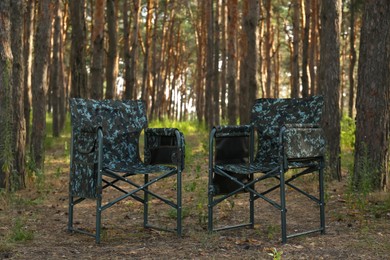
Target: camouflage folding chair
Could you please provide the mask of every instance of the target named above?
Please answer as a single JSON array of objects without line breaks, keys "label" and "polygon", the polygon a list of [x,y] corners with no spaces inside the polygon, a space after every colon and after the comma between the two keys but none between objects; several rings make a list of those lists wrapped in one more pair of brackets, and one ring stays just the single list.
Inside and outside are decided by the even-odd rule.
[{"label": "camouflage folding chair", "polygon": [[[70,100],[70,105],[72,132],[69,192],[69,213],[68,230],[94,236],[98,244],[100,242],[101,228],[101,213],[122,200],[130,197],[142,203],[144,207],[144,227],[177,232],[178,236],[182,234],[182,190],[181,177],[184,166],[185,147],[183,134],[175,128],[147,128],[147,122],[145,104],[141,101],[123,101],[105,100],[101,101],[77,98]],[[149,223],[149,197],[157,198],[168,205],[176,211],[176,220],[175,227],[170,228],[154,226]],[[96,200],[96,225],[95,232],[74,227],[74,214],[75,206],[87,199]],[[150,189],[151,185],[170,176],[176,176],[176,194],[173,199],[168,199]],[[140,134],[145,129],[144,161],[140,160],[139,143]],[[121,194],[114,198],[102,200],[105,194],[103,190],[111,188]],[[135,176],[143,175],[141,183]]]},{"label": "camouflage folding chair", "polygon": [[[248,226],[254,228],[254,201],[260,198],[266,201],[281,212],[281,235],[282,243],[286,243],[288,238],[316,232],[325,233],[324,190],[323,178],[325,143],[323,132],[319,125],[322,112],[323,99],[320,95],[303,99],[258,99],[252,108],[250,125],[234,126],[222,126],[214,127],[210,133],[208,204],[208,228],[209,232]],[[319,205],[319,227],[312,230],[287,235],[286,206],[286,198],[285,193],[286,186],[302,194]],[[241,224],[214,228],[214,208],[223,201],[229,198],[235,199],[231,196],[244,192],[249,193],[249,221]],[[318,173],[319,185],[319,194],[315,197],[292,183],[295,179],[310,173]],[[260,191],[255,188],[262,181],[274,177],[278,183],[274,186]],[[280,191],[279,199],[272,199],[269,193],[277,189]],[[286,173],[291,169],[296,169],[292,173],[288,179]]]}]

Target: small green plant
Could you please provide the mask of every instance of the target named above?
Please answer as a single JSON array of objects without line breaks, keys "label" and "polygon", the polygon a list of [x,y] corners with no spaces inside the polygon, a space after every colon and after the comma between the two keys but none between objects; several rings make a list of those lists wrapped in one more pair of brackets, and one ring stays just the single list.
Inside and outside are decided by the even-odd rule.
[{"label": "small green plant", "polygon": [[269,251],[268,255],[272,256],[274,260],[278,260],[282,259],[283,250],[282,252],[282,250],[278,251],[278,249],[274,247],[269,249],[270,253]]},{"label": "small green plant", "polygon": [[373,189],[373,171],[372,173],[373,168],[368,158],[367,150],[368,149],[364,148],[363,154],[358,165],[359,169],[358,172],[358,176],[355,175],[354,168],[350,169],[347,182],[348,182],[348,186],[347,195],[352,208],[357,208],[360,210],[365,211],[368,203],[368,197],[370,193]]},{"label": "small green plant", "polygon": [[280,232],[280,226],[274,225],[268,225],[267,228],[267,235],[268,239],[272,240],[275,236],[275,234],[279,234]]},{"label": "small green plant", "polygon": [[34,236],[32,231],[27,229],[25,225],[25,221],[18,217],[19,218],[16,218],[13,226],[11,230],[11,234],[9,236],[9,240],[12,242],[21,242],[25,241],[32,240]]}]

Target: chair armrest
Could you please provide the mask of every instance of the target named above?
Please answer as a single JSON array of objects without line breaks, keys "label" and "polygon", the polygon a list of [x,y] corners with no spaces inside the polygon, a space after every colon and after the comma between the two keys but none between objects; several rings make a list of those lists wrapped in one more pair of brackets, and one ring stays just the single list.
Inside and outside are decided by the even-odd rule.
[{"label": "chair armrest", "polygon": [[311,124],[286,124],[281,128],[280,133],[280,141],[282,148],[283,156],[288,160],[297,160],[302,159],[319,157],[323,157],[325,153],[325,138],[324,133],[322,128],[317,125]]},{"label": "chair armrest", "polygon": [[179,168],[184,169],[185,153],[185,141],[184,136],[182,132],[175,128],[147,128],[145,131],[145,146],[144,159],[145,163],[150,164],[177,164]]},{"label": "chair armrest", "polygon": [[218,126],[214,127],[214,131],[211,131],[212,134],[215,134],[215,137],[237,137],[242,136],[242,137],[246,136],[250,136],[250,134],[252,130],[252,126],[250,125],[226,125],[224,126]]}]

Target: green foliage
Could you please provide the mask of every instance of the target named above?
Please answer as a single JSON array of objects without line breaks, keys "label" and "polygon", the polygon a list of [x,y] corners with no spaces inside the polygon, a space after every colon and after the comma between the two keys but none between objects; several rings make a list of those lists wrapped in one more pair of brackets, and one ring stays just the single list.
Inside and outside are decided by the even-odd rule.
[{"label": "green foliage", "polygon": [[269,249],[270,253],[267,254],[273,257],[273,260],[278,260],[282,259],[282,256],[283,252],[281,249],[279,252],[277,248],[271,248]]},{"label": "green foliage", "polygon": [[27,229],[25,222],[25,220],[24,220],[19,217],[17,218],[16,218],[13,226],[9,235],[9,240],[12,242],[22,242],[26,241],[31,240],[33,239],[34,235],[32,231]]},{"label": "green foliage", "polygon": [[355,132],[356,128],[355,123],[353,119],[345,115],[344,115],[341,121],[341,147],[342,151],[349,151],[354,149],[355,139]]},{"label": "green foliage", "polygon": [[356,207],[361,210],[365,210],[368,203],[368,196],[373,189],[373,178],[372,169],[373,171],[372,165],[369,160],[368,155],[367,148],[363,147],[363,155],[360,159],[358,166],[359,167],[358,171],[358,177],[355,173],[353,168],[349,171],[348,180],[347,179],[348,187],[347,194],[349,198],[350,204],[352,207]]}]

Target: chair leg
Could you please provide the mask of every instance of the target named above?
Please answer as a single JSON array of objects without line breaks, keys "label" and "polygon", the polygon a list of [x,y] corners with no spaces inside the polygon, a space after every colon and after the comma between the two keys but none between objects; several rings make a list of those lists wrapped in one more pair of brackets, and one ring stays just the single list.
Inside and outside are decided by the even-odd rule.
[{"label": "chair leg", "polygon": [[182,171],[178,170],[177,177],[177,235],[180,236],[182,235],[182,193],[181,172]]},{"label": "chair leg", "polygon": [[97,199],[96,206],[96,232],[95,237],[96,243],[100,243],[101,231],[101,217],[102,211],[101,206],[102,200],[100,195]]},{"label": "chair leg", "polygon": [[208,200],[208,231],[210,234],[213,230],[213,205],[212,207],[213,201],[213,195],[210,184],[209,183]]},{"label": "chair leg", "polygon": [[[144,192],[144,223],[144,227],[145,229],[148,225],[148,211],[149,195],[147,191],[148,189],[148,187],[145,187]],[[148,183],[149,182],[149,178],[148,174],[145,174],[144,177],[144,184]]]},{"label": "chair leg", "polygon": [[320,218],[321,234],[325,234],[325,209],[324,190],[324,171],[322,165],[321,166],[319,170],[319,183],[320,201]]},{"label": "chair leg", "polygon": [[73,227],[73,206],[74,208],[73,196],[69,195],[69,201],[68,218],[68,231],[72,231]]},{"label": "chair leg", "polygon": [[280,193],[281,213],[281,224],[282,242],[283,244],[287,242],[287,237],[286,210],[285,190],[285,175],[284,177],[285,172],[284,172],[282,167],[281,166],[280,175]]},{"label": "chair leg", "polygon": [[254,228],[254,196],[253,192],[250,192],[249,205],[250,203],[250,227],[253,228]]}]

